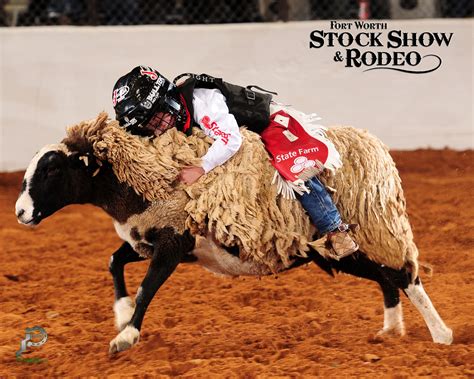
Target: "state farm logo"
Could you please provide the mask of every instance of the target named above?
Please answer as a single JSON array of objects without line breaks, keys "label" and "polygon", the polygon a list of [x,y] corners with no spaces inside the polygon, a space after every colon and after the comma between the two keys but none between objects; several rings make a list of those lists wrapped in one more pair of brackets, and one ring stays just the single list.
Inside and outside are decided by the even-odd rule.
[{"label": "state farm logo", "polygon": [[299,173],[305,169],[310,168],[316,166],[316,162],[313,160],[309,160],[305,157],[303,156],[302,156],[295,158],[293,166],[289,170],[294,174],[295,174]]}]

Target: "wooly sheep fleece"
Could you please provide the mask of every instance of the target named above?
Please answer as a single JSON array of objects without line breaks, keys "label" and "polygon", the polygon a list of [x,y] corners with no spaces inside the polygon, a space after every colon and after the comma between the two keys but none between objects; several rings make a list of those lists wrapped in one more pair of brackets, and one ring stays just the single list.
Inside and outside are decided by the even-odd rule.
[{"label": "wooly sheep fleece", "polygon": [[[177,212],[185,212],[184,217],[174,217],[169,224],[179,231],[190,229],[192,233],[212,237],[221,245],[240,247],[240,258],[268,267],[274,273],[289,266],[294,256],[305,256],[315,230],[299,202],[277,195],[276,186],[271,184],[275,171],[259,135],[242,128],[243,143],[239,151],[225,164],[212,170],[191,186],[185,186],[177,180],[178,173],[184,166],[198,164],[213,141],[195,127],[190,137],[173,128],[153,140],[132,135],[121,129],[116,121],[110,121],[106,113],[101,113],[97,118],[68,128],[66,141],[89,145],[98,160],[109,162],[119,181],[126,183],[152,203],[151,207],[162,207],[164,202],[179,198],[185,200],[172,202]],[[354,235],[362,251],[373,261],[397,269],[405,267],[412,272],[413,279],[418,273],[417,250],[406,211],[406,204],[398,172],[386,146],[366,131],[344,126],[329,128],[327,135],[341,155],[343,166],[334,173],[327,171],[320,176],[321,181],[334,189],[333,199],[345,222],[358,223],[361,227]],[[157,220],[157,224],[162,225],[164,220]],[[153,214],[161,214],[158,209]]]}]

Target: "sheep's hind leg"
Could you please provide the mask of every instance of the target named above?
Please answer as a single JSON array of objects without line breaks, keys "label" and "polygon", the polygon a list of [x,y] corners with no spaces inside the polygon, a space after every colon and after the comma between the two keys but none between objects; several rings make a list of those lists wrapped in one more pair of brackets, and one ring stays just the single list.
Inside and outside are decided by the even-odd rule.
[{"label": "sheep's hind leg", "polygon": [[113,306],[115,317],[115,325],[118,331],[120,331],[126,326],[133,316],[135,306],[133,301],[128,294],[124,278],[124,266],[128,263],[145,260],[137,254],[127,242],[126,242],[121,245],[121,247],[110,257],[109,270],[113,278],[114,285],[115,299],[114,306]]},{"label": "sheep's hind leg", "polygon": [[314,261],[329,274],[331,269],[335,269],[338,273],[339,271],[359,277],[374,281],[378,283],[382,291],[384,299],[384,321],[383,328],[378,333],[379,335],[384,334],[392,334],[402,336],[406,333],[403,320],[402,308],[399,296],[399,287],[404,283],[408,284],[409,277],[405,270],[397,270],[391,269],[370,260],[360,251],[350,256],[340,259],[339,261],[331,259],[321,261],[316,255]]},{"label": "sheep's hind leg", "polygon": [[380,270],[385,277],[398,288],[402,289],[410,300],[422,315],[429,329],[434,342],[444,344],[451,344],[453,340],[453,331],[446,326],[434,307],[424,289],[419,278],[418,277],[412,282],[410,273],[404,269],[398,270],[383,266]]},{"label": "sheep's hind leg", "polygon": [[439,315],[425,291],[419,278],[417,278],[414,283],[410,283],[404,290],[404,292],[422,315],[427,325],[432,337],[433,341],[437,343],[449,345],[453,342],[453,333],[451,329],[447,327]]},{"label": "sheep's hind leg", "polygon": [[142,322],[147,308],[157,291],[175,269],[185,254],[194,248],[194,239],[186,231],[183,235],[175,233],[174,229],[169,227],[159,230],[153,230],[146,233],[146,239],[154,245],[154,252],[147,272],[137,293],[136,302],[136,306],[132,318],[125,328],[110,342],[109,352],[113,353],[125,350],[131,347],[137,343],[139,339]]}]

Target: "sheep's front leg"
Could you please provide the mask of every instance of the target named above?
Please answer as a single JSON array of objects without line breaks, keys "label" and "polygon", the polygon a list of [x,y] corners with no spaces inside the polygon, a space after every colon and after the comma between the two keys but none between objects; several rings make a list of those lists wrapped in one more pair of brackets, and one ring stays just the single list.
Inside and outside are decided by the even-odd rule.
[{"label": "sheep's front leg", "polygon": [[128,295],[124,278],[124,266],[128,263],[140,261],[144,260],[144,258],[140,257],[133,249],[129,243],[125,242],[121,246],[110,258],[109,270],[113,278],[114,285],[115,299],[114,305],[115,323],[117,330],[120,331],[127,325],[134,313],[134,302]]},{"label": "sheep's front leg", "polygon": [[136,306],[131,320],[128,324],[110,343],[109,353],[113,353],[125,350],[131,347],[138,342],[143,319],[147,308],[157,291],[175,269],[185,253],[192,250],[194,243],[194,238],[190,236],[186,231],[184,234],[178,234],[171,228],[164,228],[158,231],[154,231],[147,233],[147,239],[154,245],[154,252],[146,275],[140,287],[137,292],[136,301]]}]

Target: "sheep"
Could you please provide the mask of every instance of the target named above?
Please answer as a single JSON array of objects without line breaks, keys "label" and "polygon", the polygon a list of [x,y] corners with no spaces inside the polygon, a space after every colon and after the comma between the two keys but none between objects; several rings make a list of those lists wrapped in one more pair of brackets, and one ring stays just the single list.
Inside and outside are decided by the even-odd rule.
[{"label": "sheep", "polygon": [[[190,137],[174,129],[153,140],[132,136],[119,127],[117,121],[109,121],[107,114],[102,113],[95,119],[68,128],[67,137],[60,143],[46,146],[37,153],[27,168],[16,207],[17,221],[28,226],[35,225],[66,205],[90,203],[100,207],[112,217],[117,234],[125,241],[111,256],[109,268],[113,278],[115,293],[115,324],[119,333],[110,343],[109,351],[113,353],[128,349],[138,342],[144,314],[155,293],[180,263],[196,263],[215,273],[233,276],[245,275],[258,276],[272,274],[313,262],[329,274],[343,272],[374,281],[380,285],[384,299],[384,324],[379,334],[391,333],[403,335],[405,331],[399,293],[400,288],[425,318],[434,343],[452,344],[452,331],[444,323],[425,292],[418,274],[418,253],[405,209],[405,201],[398,173],[385,145],[367,132],[349,127],[337,127],[328,131],[328,138],[332,140],[341,154],[344,166],[334,174],[325,173],[321,179],[336,191],[333,197],[344,219],[361,224],[361,231],[354,234],[360,246],[359,251],[340,260],[331,259],[324,254],[324,246],[312,240],[317,233],[299,203],[278,196],[275,186],[269,184],[274,172],[259,136],[242,128],[244,143],[238,153],[226,164],[212,171],[191,186],[185,186],[176,180],[180,168],[187,164],[196,164],[212,142],[196,129]],[[150,259],[150,265],[134,300],[129,297],[124,280],[124,267],[127,263]]]}]

